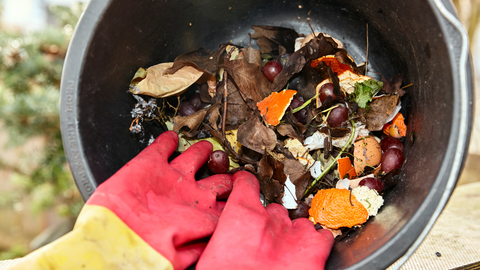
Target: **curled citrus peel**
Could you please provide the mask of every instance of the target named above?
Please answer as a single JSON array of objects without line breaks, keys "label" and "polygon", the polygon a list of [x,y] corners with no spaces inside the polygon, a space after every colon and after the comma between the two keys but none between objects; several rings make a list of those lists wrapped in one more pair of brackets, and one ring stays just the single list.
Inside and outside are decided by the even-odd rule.
[{"label": "curled citrus peel", "polygon": [[311,207],[309,210],[310,219],[313,221],[331,229],[338,229],[344,227],[351,227],[363,224],[367,221],[369,213],[363,204],[358,201],[355,196],[351,194],[349,190],[332,188],[330,189],[319,190],[312,200]]},{"label": "curled citrus peel", "polygon": [[312,67],[316,67],[320,62],[324,62],[329,66],[331,67],[333,72],[338,74],[339,75],[345,72],[345,71],[349,71],[353,72],[353,70],[350,65],[343,64],[339,62],[335,56],[331,55],[327,56],[324,56],[317,59],[311,61],[311,65]]},{"label": "curled citrus peel", "polygon": [[261,114],[265,117],[265,121],[270,125],[275,126],[279,124],[286,111],[290,104],[293,98],[297,91],[293,90],[285,90],[278,92],[274,92],[270,95],[261,101],[256,104]]},{"label": "curled citrus peel", "polygon": [[338,171],[341,179],[344,179],[347,175],[349,179],[352,179],[356,177],[357,175],[354,167],[353,167],[351,162],[349,158],[348,157],[344,157],[337,160],[338,164]]},{"label": "curled citrus peel", "polygon": [[406,136],[406,132],[407,126],[406,126],[404,121],[404,117],[401,113],[397,113],[396,115],[391,122],[392,123],[385,124],[383,128],[383,133],[390,136],[397,138],[405,137]]}]

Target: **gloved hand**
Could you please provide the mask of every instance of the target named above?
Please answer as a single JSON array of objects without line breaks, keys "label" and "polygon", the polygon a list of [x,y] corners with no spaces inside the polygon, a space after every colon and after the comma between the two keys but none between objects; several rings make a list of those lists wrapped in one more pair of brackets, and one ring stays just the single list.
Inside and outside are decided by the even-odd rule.
[{"label": "gloved hand", "polygon": [[298,219],[291,221],[288,216],[288,211],[283,206],[273,203],[264,208],[259,201],[259,185],[257,179],[251,174],[247,172],[238,172],[233,176],[234,186],[214,233],[198,263],[196,269],[201,270],[230,269],[228,270],[263,269],[323,269],[334,242],[334,238],[331,232],[327,230],[316,231],[312,222],[306,218]]},{"label": "gloved hand", "polygon": [[197,182],[194,177],[196,172],[207,160],[212,150],[211,143],[204,141],[195,144],[169,164],[168,159],[178,145],[178,135],[174,132],[165,132],[136,157],[129,162],[110,178],[99,186],[84,206],[73,231],[56,241],[32,253],[15,265],[14,269],[184,269],[197,261],[216,225],[221,212],[225,204],[216,200],[228,196],[232,187],[231,175],[215,175]]}]

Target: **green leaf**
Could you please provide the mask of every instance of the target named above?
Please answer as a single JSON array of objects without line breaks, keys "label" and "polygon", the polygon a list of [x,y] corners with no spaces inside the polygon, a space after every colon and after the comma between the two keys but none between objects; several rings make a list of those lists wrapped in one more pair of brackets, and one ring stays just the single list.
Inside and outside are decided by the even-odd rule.
[{"label": "green leaf", "polygon": [[372,97],[377,93],[383,88],[383,82],[376,81],[376,80],[371,79],[360,83],[356,83],[355,85],[355,89],[354,93],[351,94],[350,98],[356,102],[361,108],[365,108],[369,105],[367,104],[372,101]]}]

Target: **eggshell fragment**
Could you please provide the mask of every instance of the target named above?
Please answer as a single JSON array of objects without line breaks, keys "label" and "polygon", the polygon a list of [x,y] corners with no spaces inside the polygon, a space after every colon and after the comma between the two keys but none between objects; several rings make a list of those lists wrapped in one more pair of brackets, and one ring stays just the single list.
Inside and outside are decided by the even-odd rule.
[{"label": "eggshell fragment", "polygon": [[376,139],[372,137],[363,137],[355,142],[354,149],[354,165],[357,175],[361,175],[367,165],[373,167],[377,165],[381,162],[382,151],[380,145]]}]

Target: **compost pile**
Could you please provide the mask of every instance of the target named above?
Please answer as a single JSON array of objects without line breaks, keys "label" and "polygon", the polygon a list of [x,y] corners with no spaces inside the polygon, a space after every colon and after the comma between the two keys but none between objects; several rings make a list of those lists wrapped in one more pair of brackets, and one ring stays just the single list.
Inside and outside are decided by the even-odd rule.
[{"label": "compost pile", "polygon": [[[199,140],[209,140],[214,146],[215,154],[208,163],[207,174],[248,170],[259,180],[263,204],[280,203],[288,209],[291,218],[307,217],[318,226],[330,229],[337,236],[346,230],[360,226],[371,216],[375,216],[383,203],[382,193],[395,185],[399,170],[404,162],[402,138],[406,136],[405,120],[400,112],[401,98],[404,94],[401,75],[379,81],[367,76],[366,64],[357,65],[344,48],[340,41],[324,33],[299,34],[293,29],[269,26],[252,26],[254,33],[250,37],[250,46],[245,48],[231,44],[222,44],[216,51],[210,52],[201,48],[178,56],[173,62],[155,65],[145,69],[140,67],[131,82],[129,90],[137,102],[131,112],[133,120],[129,130],[138,138],[146,141],[146,130],[151,123],[159,123],[180,134],[180,141],[177,151],[182,152]],[[252,48],[252,39],[260,49]]]}]

